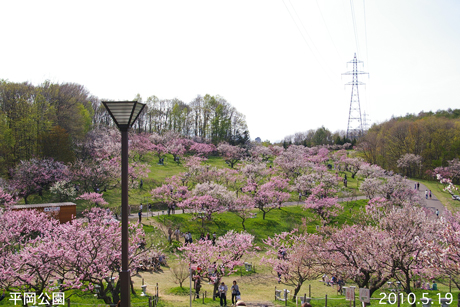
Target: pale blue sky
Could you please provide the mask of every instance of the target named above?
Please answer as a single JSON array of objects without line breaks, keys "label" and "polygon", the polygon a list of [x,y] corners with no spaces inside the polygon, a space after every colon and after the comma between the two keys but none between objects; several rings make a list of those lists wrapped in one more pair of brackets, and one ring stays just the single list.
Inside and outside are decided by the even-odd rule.
[{"label": "pale blue sky", "polygon": [[[30,81],[36,85],[47,79],[56,82],[75,82],[86,86],[91,93],[102,99],[131,100],[138,92],[144,99],[154,94],[161,99],[178,98],[188,103],[199,94],[221,95],[246,116],[252,138],[259,137],[276,141],[288,134],[324,126],[332,131],[347,128],[350,89],[343,84],[350,80],[340,75],[347,70],[346,64],[356,51],[370,75],[360,80],[369,84],[360,90],[362,106],[374,122],[384,121],[394,115],[449,108],[460,108],[460,1],[392,0],[309,0],[182,1],[0,1],[0,26],[2,30],[2,47],[0,51],[0,77],[15,82]],[[354,9],[359,47],[357,51],[350,4]]]}]

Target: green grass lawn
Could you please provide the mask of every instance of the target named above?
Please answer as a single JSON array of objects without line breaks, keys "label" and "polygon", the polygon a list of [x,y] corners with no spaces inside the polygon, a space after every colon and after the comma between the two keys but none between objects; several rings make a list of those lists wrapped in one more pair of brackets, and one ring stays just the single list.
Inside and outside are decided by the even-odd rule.
[{"label": "green grass lawn", "polygon": [[[302,218],[315,220],[308,223],[307,229],[309,233],[316,232],[316,226],[321,224],[316,215],[309,210],[305,210],[300,206],[290,206],[279,209],[274,209],[266,214],[265,221],[262,217],[262,213],[255,209],[254,212],[258,214],[255,218],[247,219],[245,223],[246,229],[249,233],[254,235],[257,243],[261,243],[263,239],[274,234],[292,230],[303,226]],[[217,237],[223,235],[230,230],[243,231],[242,220],[230,211],[218,214],[214,214],[212,220],[205,220],[202,227],[202,219],[193,219],[192,214],[163,215],[151,218],[165,225],[175,227],[179,227],[182,232],[190,231],[194,240],[198,239],[201,233],[211,233],[216,232]],[[340,215],[330,220],[332,224],[353,224],[355,215],[362,211],[367,203],[367,200],[358,200],[345,203],[343,203],[344,208]],[[145,229],[147,233],[150,229]]]}]

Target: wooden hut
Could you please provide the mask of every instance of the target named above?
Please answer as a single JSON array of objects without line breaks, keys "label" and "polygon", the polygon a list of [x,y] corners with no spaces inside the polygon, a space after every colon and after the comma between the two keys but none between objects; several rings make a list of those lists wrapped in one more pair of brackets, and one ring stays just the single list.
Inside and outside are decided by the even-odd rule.
[{"label": "wooden hut", "polygon": [[61,203],[54,203],[38,204],[16,205],[11,206],[11,210],[35,210],[47,213],[52,217],[58,219],[61,223],[65,223],[71,220],[76,217],[76,204],[71,202],[65,202]]}]

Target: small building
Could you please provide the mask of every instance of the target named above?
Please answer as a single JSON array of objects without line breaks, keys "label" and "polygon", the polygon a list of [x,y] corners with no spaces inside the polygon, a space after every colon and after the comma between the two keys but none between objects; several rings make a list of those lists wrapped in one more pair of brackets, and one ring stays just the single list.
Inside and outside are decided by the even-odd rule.
[{"label": "small building", "polygon": [[16,205],[11,206],[11,210],[35,210],[49,214],[52,217],[60,221],[60,223],[65,223],[71,220],[76,217],[76,204],[71,202],[65,202],[61,203],[54,203],[38,204]]}]

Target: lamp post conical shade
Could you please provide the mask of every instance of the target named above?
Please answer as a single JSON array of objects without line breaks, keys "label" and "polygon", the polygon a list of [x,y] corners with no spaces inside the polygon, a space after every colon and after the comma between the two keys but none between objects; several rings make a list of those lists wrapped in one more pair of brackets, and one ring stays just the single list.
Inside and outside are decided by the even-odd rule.
[{"label": "lamp post conical shade", "polygon": [[121,307],[131,307],[130,285],[131,273],[129,269],[129,253],[128,212],[128,148],[128,130],[134,123],[145,106],[146,105],[135,101],[102,101],[104,105],[121,132],[121,188],[122,230],[122,253],[121,261],[122,266],[119,279],[120,285],[121,303]]},{"label": "lamp post conical shade", "polygon": [[126,130],[130,128],[134,123],[145,106],[145,104],[134,101],[101,101],[106,108],[112,118],[120,130]]}]

